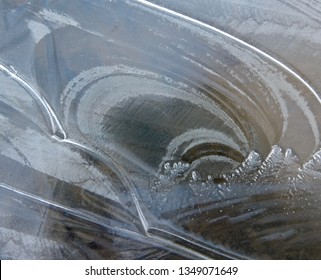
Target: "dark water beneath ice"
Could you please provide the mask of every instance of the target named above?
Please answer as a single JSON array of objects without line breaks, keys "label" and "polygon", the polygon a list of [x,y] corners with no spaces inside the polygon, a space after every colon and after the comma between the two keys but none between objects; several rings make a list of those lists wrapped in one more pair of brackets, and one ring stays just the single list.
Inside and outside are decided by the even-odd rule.
[{"label": "dark water beneath ice", "polygon": [[321,259],[321,213],[320,209],[321,157],[320,143],[321,107],[319,94],[303,77],[282,61],[233,36],[197,19],[145,1],[51,1],[4,1],[0,3],[2,37],[0,51],[0,258],[19,259],[163,259],[190,258]]}]

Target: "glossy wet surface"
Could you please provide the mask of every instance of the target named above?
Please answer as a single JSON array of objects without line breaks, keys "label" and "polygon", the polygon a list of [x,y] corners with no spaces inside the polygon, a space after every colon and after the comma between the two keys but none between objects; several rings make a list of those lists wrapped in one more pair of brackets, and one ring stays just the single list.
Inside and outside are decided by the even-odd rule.
[{"label": "glossy wet surface", "polygon": [[[233,33],[216,27],[203,9],[208,5],[206,1],[191,15],[194,0],[184,6],[166,1],[82,1],[75,2],[55,1],[2,1],[0,5],[1,16],[0,81],[0,258],[5,259],[163,259],[190,258],[319,259],[321,255],[321,211],[320,207],[321,159],[320,141],[321,107],[318,82],[304,63],[296,69],[292,63],[293,52],[280,58],[273,51],[273,47],[266,51],[253,41],[258,40],[258,35],[238,37],[244,30],[236,27]],[[303,22],[311,29],[319,24],[312,16],[313,6]],[[260,8],[248,2],[253,17],[266,21],[266,14],[259,15]],[[266,27],[265,34],[277,33],[289,23],[285,21],[275,29]],[[311,53],[311,69],[317,68],[316,64]],[[247,15],[241,8],[238,21]],[[312,37],[310,46],[321,46]],[[217,5],[224,3],[228,6],[231,1],[219,1]],[[283,10],[290,14],[291,7]]]}]

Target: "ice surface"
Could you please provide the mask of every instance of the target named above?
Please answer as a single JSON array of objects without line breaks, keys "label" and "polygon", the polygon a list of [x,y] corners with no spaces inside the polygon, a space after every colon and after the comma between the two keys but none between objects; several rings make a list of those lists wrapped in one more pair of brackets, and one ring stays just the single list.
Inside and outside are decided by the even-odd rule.
[{"label": "ice surface", "polygon": [[320,141],[321,107],[319,95],[306,80],[283,61],[224,31],[195,17],[180,12],[178,3],[175,9],[156,5],[163,1],[80,1],[0,1],[0,30],[2,38],[0,44],[0,259],[193,259],[197,258],[232,259],[264,258],[275,259],[321,258],[321,213],[320,209],[321,159]]}]

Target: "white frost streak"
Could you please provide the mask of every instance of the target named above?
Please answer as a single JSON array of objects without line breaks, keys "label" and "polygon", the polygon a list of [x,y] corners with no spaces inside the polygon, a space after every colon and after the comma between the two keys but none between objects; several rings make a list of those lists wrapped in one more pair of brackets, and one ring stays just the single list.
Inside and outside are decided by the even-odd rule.
[{"label": "white frost streak", "polygon": [[[178,98],[190,102],[199,106],[216,116],[219,116],[227,127],[233,128],[242,142],[247,143],[243,133],[228,115],[223,111],[211,100],[194,89],[191,92],[183,91],[180,87],[177,91],[177,84],[167,85],[163,82],[166,78],[151,72],[133,68],[122,65],[116,65],[108,67],[98,67],[90,69],[81,73],[68,84],[60,99],[63,106],[64,116],[67,124],[69,120],[70,107],[74,99],[81,94],[82,89],[87,85],[102,78],[110,78],[119,74],[125,74],[126,84],[123,79],[118,82],[123,85],[128,85],[132,82],[130,91],[123,90],[121,94],[117,91],[113,91],[111,87],[111,81],[109,81],[109,91],[106,95],[107,89],[103,81],[99,81],[95,84],[91,85],[91,88],[87,89],[87,93],[82,97],[82,101],[78,108],[84,103],[87,108],[82,108],[84,113],[89,108],[94,107],[96,114],[89,120],[93,121],[94,116],[99,116],[99,112],[106,112],[118,103],[126,99],[146,95],[155,95],[170,98]],[[89,119],[86,117],[82,123],[87,123]],[[88,123],[87,127],[92,127],[93,123]],[[81,118],[85,117],[84,114],[78,116]],[[115,81],[118,79],[114,77],[113,80]],[[144,83],[144,87],[139,86]],[[90,106],[87,104],[95,104]],[[99,119],[97,123],[101,122]],[[101,98],[103,98],[103,103]]]},{"label": "white frost streak", "polygon": [[76,20],[71,17],[67,15],[62,13],[58,13],[57,11],[46,9],[44,9],[38,14],[46,20],[57,24],[61,26],[66,26],[70,25],[73,26],[80,27],[80,25]]},{"label": "white frost streak", "polygon": [[[173,139],[171,143],[167,146],[167,154],[163,160],[168,160],[174,155],[176,151],[182,144],[187,143],[191,143],[185,147],[184,153],[188,151],[192,147],[198,144],[204,143],[206,141],[212,143],[219,143],[228,145],[236,150],[240,150],[242,148],[225,134],[221,132],[202,128],[198,129],[190,130]],[[245,147],[248,148],[250,147]]]}]

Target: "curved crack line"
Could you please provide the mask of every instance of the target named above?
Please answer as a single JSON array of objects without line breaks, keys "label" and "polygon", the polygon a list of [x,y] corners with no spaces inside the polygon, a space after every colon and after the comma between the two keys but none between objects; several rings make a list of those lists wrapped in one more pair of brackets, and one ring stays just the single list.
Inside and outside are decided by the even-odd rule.
[{"label": "curved crack line", "polygon": [[94,224],[103,228],[109,231],[109,232],[118,234],[121,237],[127,239],[130,237],[134,241],[141,242],[145,244],[147,243],[153,246],[160,248],[164,248],[169,251],[173,251],[179,254],[188,258],[199,259],[208,259],[208,257],[201,253],[196,251],[193,251],[181,245],[175,243],[165,237],[149,234],[142,235],[138,232],[123,228],[115,226],[111,226],[107,224],[102,220],[95,216],[88,213],[65,206],[60,204],[26,192],[15,188],[11,186],[4,183],[0,182],[0,189],[12,192],[29,200],[36,201],[41,204],[59,211],[65,212],[84,221]]},{"label": "curved crack line", "polygon": [[61,139],[65,139],[66,138],[66,134],[55,113],[44,96],[37,92],[36,90],[20,77],[17,75],[16,71],[12,71],[7,68],[2,64],[0,62],[0,71],[4,72],[7,75],[23,87],[37,102],[40,105],[44,112],[47,117],[49,117],[50,124],[53,135],[54,136]]},{"label": "curved crack line", "polygon": [[139,218],[141,223],[140,226],[141,226],[144,233],[145,234],[147,234],[148,230],[148,223],[142,210],[140,204],[134,191],[134,187],[130,179],[127,178],[125,171],[121,170],[120,167],[115,164],[112,158],[107,155],[101,155],[94,150],[94,149],[80,143],[75,142],[74,140],[69,139],[65,139],[60,141],[64,142],[62,143],[67,143],[77,147],[90,154],[91,154],[99,160],[101,160],[104,164],[112,169],[118,176],[126,188],[129,192],[134,203]]}]

